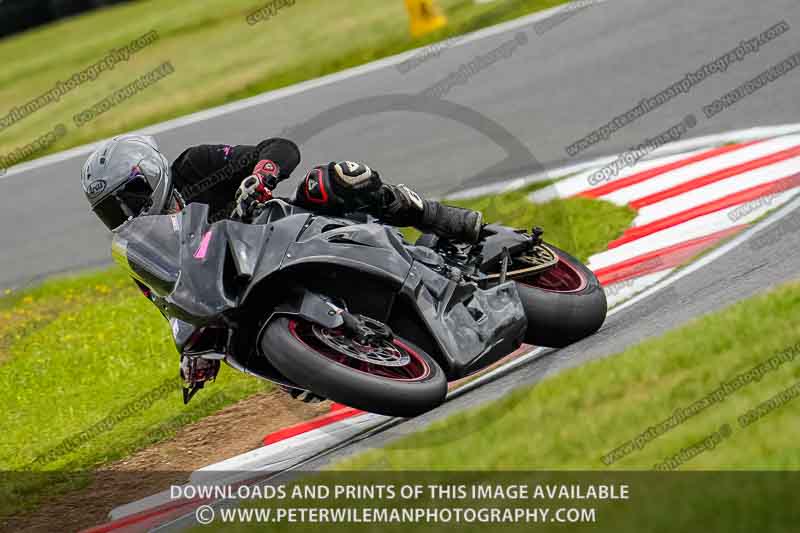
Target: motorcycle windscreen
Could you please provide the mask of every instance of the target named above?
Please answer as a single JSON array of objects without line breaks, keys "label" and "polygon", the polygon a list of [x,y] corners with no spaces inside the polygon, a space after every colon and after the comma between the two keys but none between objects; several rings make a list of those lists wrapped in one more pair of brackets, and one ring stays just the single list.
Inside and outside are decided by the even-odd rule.
[{"label": "motorcycle windscreen", "polygon": [[144,284],[161,297],[169,295],[174,289],[180,273],[180,219],[177,215],[142,216],[129,221],[115,231],[112,243],[112,253],[115,261],[125,269],[130,275]]}]

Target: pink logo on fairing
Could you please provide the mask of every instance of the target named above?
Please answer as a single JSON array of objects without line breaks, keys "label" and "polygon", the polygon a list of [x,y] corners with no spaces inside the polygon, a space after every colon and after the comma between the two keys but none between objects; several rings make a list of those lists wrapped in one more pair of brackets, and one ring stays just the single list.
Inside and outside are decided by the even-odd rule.
[{"label": "pink logo on fairing", "polygon": [[205,259],[208,249],[212,235],[212,231],[208,231],[203,237],[199,247],[195,253],[193,258],[200,259]]}]

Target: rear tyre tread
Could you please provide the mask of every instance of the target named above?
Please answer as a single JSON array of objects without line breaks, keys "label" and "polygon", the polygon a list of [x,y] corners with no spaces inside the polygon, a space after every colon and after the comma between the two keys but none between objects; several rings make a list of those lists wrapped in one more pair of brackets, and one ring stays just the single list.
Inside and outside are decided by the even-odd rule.
[{"label": "rear tyre tread", "polygon": [[525,342],[532,345],[557,348],[561,348],[594,334],[604,323],[607,313],[606,295],[595,274],[581,262],[566,252],[548,244],[563,260],[568,262],[586,279],[586,285],[580,291],[565,293],[548,291],[517,281],[517,287],[528,321]]}]

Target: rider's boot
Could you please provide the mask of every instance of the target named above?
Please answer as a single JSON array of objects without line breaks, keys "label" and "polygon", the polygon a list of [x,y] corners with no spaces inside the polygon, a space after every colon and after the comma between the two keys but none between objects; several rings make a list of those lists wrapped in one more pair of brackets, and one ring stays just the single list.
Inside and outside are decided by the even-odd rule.
[{"label": "rider's boot", "polygon": [[483,218],[480,212],[462,208],[446,205],[435,201],[423,199],[419,194],[402,184],[396,186],[385,184],[380,187],[383,201],[382,217],[387,223],[403,226],[413,226],[425,232],[433,233],[440,237],[470,243],[474,243],[478,241],[483,224]]}]

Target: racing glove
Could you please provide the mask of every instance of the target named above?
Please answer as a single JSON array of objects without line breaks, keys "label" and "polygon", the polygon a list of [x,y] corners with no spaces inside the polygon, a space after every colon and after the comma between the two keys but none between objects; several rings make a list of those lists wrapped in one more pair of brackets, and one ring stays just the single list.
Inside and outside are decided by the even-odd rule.
[{"label": "racing glove", "polygon": [[340,161],[313,168],[299,185],[296,197],[302,205],[312,208],[345,213],[370,208],[377,204],[377,196],[382,184],[379,173],[373,170],[365,164],[351,161]]},{"label": "racing glove", "polygon": [[270,160],[261,160],[254,168],[253,173],[242,181],[235,196],[235,207],[231,216],[235,220],[248,222],[258,214],[266,202],[272,199],[272,189],[278,184],[280,171],[278,165]]}]

